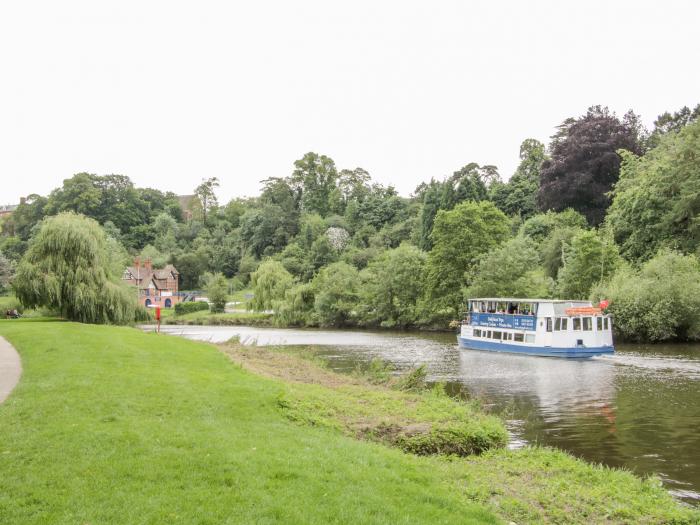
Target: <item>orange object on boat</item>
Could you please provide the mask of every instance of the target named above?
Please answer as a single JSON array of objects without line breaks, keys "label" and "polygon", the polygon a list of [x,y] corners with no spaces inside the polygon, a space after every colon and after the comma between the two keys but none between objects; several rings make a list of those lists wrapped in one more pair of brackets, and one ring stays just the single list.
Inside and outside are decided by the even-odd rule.
[{"label": "orange object on boat", "polygon": [[575,307],[571,308],[564,309],[567,316],[590,315],[598,315],[602,314],[602,309],[598,307]]}]

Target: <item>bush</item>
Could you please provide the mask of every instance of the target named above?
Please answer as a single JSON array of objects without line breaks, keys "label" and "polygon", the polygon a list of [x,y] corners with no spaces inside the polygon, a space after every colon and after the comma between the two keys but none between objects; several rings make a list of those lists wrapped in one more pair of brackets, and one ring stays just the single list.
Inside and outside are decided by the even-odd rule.
[{"label": "bush", "polygon": [[207,295],[210,307],[212,313],[222,313],[224,312],[227,299],[227,283],[225,278],[221,272],[212,276],[207,285]]},{"label": "bush", "polygon": [[198,311],[208,310],[209,306],[207,302],[201,301],[195,301],[193,302],[185,302],[177,303],[174,308],[176,315],[183,315]]},{"label": "bush", "polygon": [[700,263],[696,257],[671,251],[662,251],[642,266],[638,271],[626,266],[617,272],[608,285],[600,286],[593,291],[593,299],[607,299],[611,302],[608,311],[613,315],[615,332],[627,340],[639,341],[700,340]]}]

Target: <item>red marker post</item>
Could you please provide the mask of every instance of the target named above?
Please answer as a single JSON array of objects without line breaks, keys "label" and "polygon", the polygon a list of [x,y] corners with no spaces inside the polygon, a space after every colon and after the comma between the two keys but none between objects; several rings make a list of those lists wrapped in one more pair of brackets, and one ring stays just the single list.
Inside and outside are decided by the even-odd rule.
[{"label": "red marker post", "polygon": [[160,331],[161,317],[161,310],[160,306],[156,306],[155,313],[157,324],[157,333],[161,332]]}]

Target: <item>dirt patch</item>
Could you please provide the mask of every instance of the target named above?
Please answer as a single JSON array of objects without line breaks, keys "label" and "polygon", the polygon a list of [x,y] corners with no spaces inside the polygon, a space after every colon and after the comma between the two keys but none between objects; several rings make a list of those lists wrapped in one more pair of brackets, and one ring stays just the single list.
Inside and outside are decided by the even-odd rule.
[{"label": "dirt patch", "polygon": [[316,384],[333,388],[341,386],[354,385],[372,387],[369,383],[358,377],[341,375],[323,368],[317,363],[292,355],[262,347],[248,347],[240,345],[222,344],[219,348],[235,362],[251,372],[267,377],[280,379],[286,382],[306,384]]}]

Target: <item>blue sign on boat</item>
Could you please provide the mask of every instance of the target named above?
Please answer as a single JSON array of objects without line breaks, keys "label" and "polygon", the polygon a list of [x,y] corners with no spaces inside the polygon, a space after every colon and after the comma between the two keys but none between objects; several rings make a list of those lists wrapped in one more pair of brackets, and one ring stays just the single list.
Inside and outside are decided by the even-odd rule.
[{"label": "blue sign on boat", "polygon": [[536,328],[536,317],[527,315],[494,314],[488,313],[471,313],[471,325],[476,326],[482,326],[496,328],[507,328],[534,331]]}]

